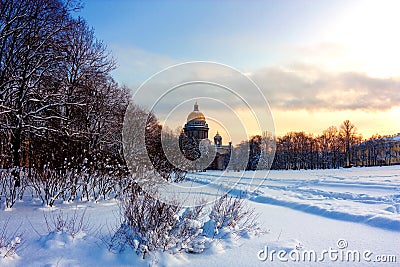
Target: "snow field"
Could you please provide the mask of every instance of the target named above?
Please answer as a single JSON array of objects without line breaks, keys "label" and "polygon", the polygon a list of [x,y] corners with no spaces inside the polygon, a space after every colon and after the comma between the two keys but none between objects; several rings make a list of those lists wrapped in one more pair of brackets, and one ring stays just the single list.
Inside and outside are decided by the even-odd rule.
[{"label": "snow field", "polygon": [[[13,256],[0,258],[0,266],[187,266],[304,266],[319,266],[322,262],[281,262],[277,258],[261,261],[257,254],[266,247],[270,250],[299,251],[312,250],[318,253],[329,248],[338,250],[338,240],[345,240],[348,246],[345,250],[372,251],[372,257],[382,255],[394,255],[400,262],[400,218],[399,211],[400,189],[400,166],[385,167],[355,168],[350,169],[294,171],[244,172],[244,177],[238,181],[234,177],[240,174],[233,172],[226,172],[217,186],[233,187],[230,181],[238,182],[230,194],[240,193],[249,197],[248,204],[260,214],[259,221],[266,233],[259,236],[239,236],[231,235],[216,242],[201,254],[178,253],[174,254],[155,252],[144,260],[128,249],[119,253],[111,253],[103,241],[118,224],[118,201],[112,200],[98,202],[57,203],[55,208],[42,207],[38,202],[26,200],[17,203],[11,210],[0,211],[0,229],[8,221],[7,233],[22,233],[20,240],[21,244]],[[86,209],[85,220],[88,226],[72,237],[68,231],[49,231],[44,216],[56,215],[61,211],[69,216],[82,214]],[[190,177],[190,181],[202,185],[212,181],[222,173],[214,171],[203,173],[196,173]],[[328,266],[373,266],[374,262],[345,262],[325,259],[324,264]],[[253,192],[249,190],[248,184],[264,178],[268,174],[264,182]],[[379,263],[379,266],[397,266],[396,263]],[[12,242],[19,241],[14,238]]]}]

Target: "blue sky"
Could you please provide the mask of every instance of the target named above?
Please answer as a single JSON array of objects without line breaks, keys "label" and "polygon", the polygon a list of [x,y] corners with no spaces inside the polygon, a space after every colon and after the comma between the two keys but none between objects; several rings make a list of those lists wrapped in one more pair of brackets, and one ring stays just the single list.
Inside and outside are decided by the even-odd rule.
[{"label": "blue sky", "polygon": [[[84,8],[80,13],[95,29],[98,37],[106,42],[110,48],[117,47],[127,48],[132,47],[158,55],[180,60],[206,60],[222,62],[243,70],[257,68],[278,63],[284,60],[289,60],[290,47],[297,45],[302,46],[319,42],[319,38],[330,25],[342,8],[350,5],[344,1],[340,4],[333,1],[162,1],[136,1],[86,0],[84,4]],[[114,54],[118,57],[119,51],[114,49]]]},{"label": "blue sky", "polygon": [[396,1],[223,1],[136,1],[86,0],[80,13],[95,30],[97,37],[105,42],[118,62],[119,67],[113,74],[117,81],[134,89],[153,74],[171,65],[196,60],[214,61],[232,66],[246,74],[258,84],[270,103],[278,135],[290,131],[302,131],[318,133],[332,125],[338,126],[344,119],[350,119],[366,137],[374,133],[391,134],[400,132],[400,93],[400,39],[398,33],[400,3]]}]

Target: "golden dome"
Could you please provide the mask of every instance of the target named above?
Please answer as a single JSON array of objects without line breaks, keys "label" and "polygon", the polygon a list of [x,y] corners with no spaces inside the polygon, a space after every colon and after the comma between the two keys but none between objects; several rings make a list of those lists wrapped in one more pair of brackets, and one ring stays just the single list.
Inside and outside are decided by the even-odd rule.
[{"label": "golden dome", "polygon": [[205,117],[203,113],[198,110],[198,106],[197,101],[194,106],[194,110],[189,114],[187,118],[187,122],[191,121],[192,120],[196,119],[205,121]]},{"label": "golden dome", "polygon": [[198,119],[206,121],[205,120],[205,116],[203,115],[204,114],[198,111],[196,111],[198,112],[194,111],[190,113],[187,118],[187,122],[192,121],[190,120]]}]

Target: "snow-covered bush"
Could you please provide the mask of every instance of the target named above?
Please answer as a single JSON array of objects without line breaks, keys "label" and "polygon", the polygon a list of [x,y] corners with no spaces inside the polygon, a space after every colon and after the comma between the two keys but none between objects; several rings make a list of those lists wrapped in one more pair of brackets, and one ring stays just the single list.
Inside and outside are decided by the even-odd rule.
[{"label": "snow-covered bush", "polygon": [[215,238],[219,238],[223,237],[223,232],[225,232],[220,229],[227,229],[231,232],[238,234],[245,234],[249,232],[258,233],[262,231],[257,221],[258,216],[259,215],[255,213],[253,208],[249,208],[245,203],[245,199],[231,196],[225,194],[215,202],[213,206],[209,215],[209,221],[205,222],[204,232],[208,237]]},{"label": "snow-covered bush", "polygon": [[9,226],[8,228],[9,219],[0,228],[0,259],[3,258],[12,258],[16,256],[17,255],[17,251],[20,247],[21,243],[22,233],[18,233],[18,227],[17,230],[11,234],[8,233]]},{"label": "snow-covered bush", "polygon": [[51,212],[49,216],[44,212],[44,217],[45,223],[47,227],[48,233],[63,233],[67,234],[73,238],[79,235],[85,235],[85,232],[89,230],[89,225],[87,219],[85,218],[86,212],[85,208],[82,213],[79,215],[76,209],[71,216],[61,210],[57,212]]},{"label": "snow-covered bush", "polygon": [[61,196],[70,195],[71,189],[76,187],[77,182],[79,179],[74,169],[69,170],[63,169],[65,170],[59,169],[59,170],[48,168],[47,167],[42,170],[38,169],[33,171],[34,174],[30,176],[30,185],[34,190],[37,197],[41,199],[42,203],[47,205],[51,207]]},{"label": "snow-covered bush", "polygon": [[164,203],[156,199],[145,193],[141,194],[137,194],[124,198],[121,203],[121,224],[111,238],[108,245],[110,250],[119,251],[123,250],[128,246],[135,250],[138,255],[145,257],[147,252],[159,249],[163,251],[175,252],[185,250],[190,250],[194,240],[202,233],[202,225],[201,221],[203,206],[199,206],[192,208],[184,208],[178,205],[172,205]]},{"label": "snow-covered bush", "polygon": [[125,180],[127,176],[126,171],[111,167],[108,168],[104,167],[105,170],[92,170],[85,168],[79,170],[74,168],[54,169],[46,167],[42,169],[32,169],[28,180],[29,186],[37,197],[46,205],[52,207],[59,200],[71,202],[77,199],[91,201],[89,200],[97,201],[102,198],[105,200],[122,195],[122,190],[126,188],[126,182]]},{"label": "snow-covered bush", "polygon": [[6,209],[12,208],[15,203],[18,199],[22,199],[22,197],[25,191],[27,184],[25,179],[26,175],[23,171],[18,168],[8,169],[0,170],[0,208],[2,203],[4,203]]},{"label": "snow-covered bush", "polygon": [[219,199],[211,206],[199,205],[195,207],[185,208],[179,205],[172,205],[164,203],[143,192],[140,194],[134,194],[122,200],[120,209],[121,213],[121,224],[115,231],[107,243],[110,250],[118,252],[125,250],[126,247],[130,247],[139,255],[145,257],[148,252],[159,250],[175,253],[184,251],[190,253],[201,253],[216,240],[227,238],[227,234],[232,234],[242,236],[250,232],[260,232],[260,228],[256,222],[257,216],[254,211],[246,206],[243,199],[232,197],[225,195]]}]

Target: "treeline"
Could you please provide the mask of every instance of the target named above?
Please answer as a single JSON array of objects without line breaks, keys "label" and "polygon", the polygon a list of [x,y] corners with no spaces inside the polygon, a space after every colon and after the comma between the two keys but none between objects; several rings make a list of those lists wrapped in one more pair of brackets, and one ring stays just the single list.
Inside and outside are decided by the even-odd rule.
[{"label": "treeline", "polygon": [[[247,169],[252,170],[256,169],[259,160],[268,157],[262,155],[262,151],[267,154],[272,152],[272,142],[275,141],[276,145],[275,152],[275,156],[271,164],[271,169],[283,170],[292,169],[324,169],[344,167],[349,167],[353,165],[356,158],[354,146],[361,143],[362,139],[361,135],[357,134],[355,126],[347,120],[342,123],[339,128],[332,126],[327,129],[320,135],[315,136],[304,132],[291,132],[284,135],[273,140],[271,136],[254,136],[249,140],[250,154]],[[262,148],[267,144],[269,144],[269,151]]]},{"label": "treeline", "polygon": [[282,137],[277,138],[277,146],[275,158],[272,168],[275,169],[326,169],[344,167],[349,167],[352,163],[351,147],[356,144],[361,142],[361,136],[357,135],[354,130],[354,126],[349,121],[345,121],[338,130],[338,127],[332,126],[325,130],[321,135],[315,136],[301,132],[291,132]]},{"label": "treeline", "polygon": [[46,0],[0,0],[0,169],[4,170],[0,176],[0,199],[4,197],[9,208],[18,196],[22,195],[27,185],[47,204],[51,204],[55,199],[73,200],[80,193],[81,197],[98,198],[100,194],[106,195],[118,184],[114,181],[127,174],[123,158],[121,137],[123,118],[129,99],[128,90],[118,85],[111,76],[111,71],[115,69],[115,63],[105,45],[95,37],[94,32],[76,13],[80,8],[76,1]]}]

